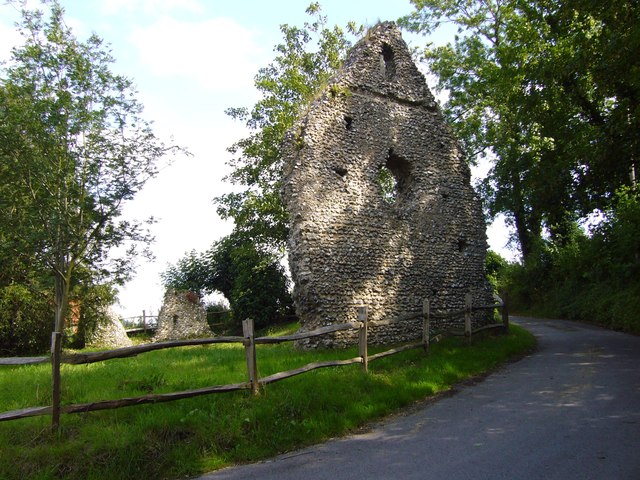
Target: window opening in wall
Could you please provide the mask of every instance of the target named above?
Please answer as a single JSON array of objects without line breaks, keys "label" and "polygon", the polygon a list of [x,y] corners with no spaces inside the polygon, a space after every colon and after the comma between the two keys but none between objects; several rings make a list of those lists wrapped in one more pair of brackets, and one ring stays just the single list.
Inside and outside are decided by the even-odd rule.
[{"label": "window opening in wall", "polygon": [[405,159],[397,155],[390,149],[387,159],[384,165],[380,167],[378,174],[378,181],[383,201],[388,204],[394,204],[400,195],[405,192],[410,178],[410,165]]},{"label": "window opening in wall", "polygon": [[395,76],[396,72],[396,67],[394,58],[394,54],[393,50],[390,45],[384,43],[382,47],[381,58],[381,64],[383,75],[386,80],[393,80]]},{"label": "window opening in wall", "polygon": [[344,116],[345,128],[350,131],[351,129],[352,131],[353,118],[349,116]]},{"label": "window opening in wall", "polygon": [[458,250],[461,254],[462,253],[466,250],[467,246],[467,241],[464,239],[459,239],[457,243],[458,243]]},{"label": "window opening in wall", "polygon": [[397,182],[395,178],[387,166],[383,165],[380,169],[378,173],[378,182],[380,186],[383,201],[388,204],[394,204],[397,198]]},{"label": "window opening in wall", "polygon": [[172,318],[173,322],[174,327],[176,324],[177,326],[178,318],[179,318],[177,314],[174,314]]}]

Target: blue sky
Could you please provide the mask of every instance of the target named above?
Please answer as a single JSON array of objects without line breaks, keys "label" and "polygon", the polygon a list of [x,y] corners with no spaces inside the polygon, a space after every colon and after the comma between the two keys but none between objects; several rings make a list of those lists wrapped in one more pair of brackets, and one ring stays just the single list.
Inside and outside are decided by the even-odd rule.
[{"label": "blue sky", "polygon": [[[310,17],[304,13],[311,0],[60,0],[66,11],[66,21],[80,40],[94,32],[110,44],[116,61],[113,70],[134,80],[145,108],[145,118],[154,121],[156,132],[165,139],[173,136],[176,142],[192,151],[193,157],[178,157],[171,165],[164,168],[126,208],[125,215],[140,219],[153,216],[159,220],[152,228],[156,241],[151,248],[157,258],[154,263],[140,262],[137,275],[120,293],[120,312],[127,316],[141,314],[142,310],[157,312],[161,304],[163,292],[159,276],[169,262],[175,262],[186,252],[194,249],[201,251],[232,230],[232,224],[220,220],[211,199],[232,189],[221,180],[228,171],[226,147],[246,134],[244,128],[223,113],[227,107],[252,106],[259,97],[253,86],[253,78],[259,68],[267,65],[273,57],[272,47],[281,41],[279,26],[284,23],[300,25]],[[346,25],[349,20],[369,27],[381,20],[393,20],[414,10],[408,0],[324,0],[319,2],[330,24]],[[17,9],[4,3],[0,4],[0,59],[8,58],[10,46],[19,41],[12,26],[18,17]],[[506,239],[505,229],[499,224],[489,230],[490,245],[497,250],[503,250]],[[426,43],[427,39],[413,35],[405,39],[416,46]],[[445,36],[432,40],[438,42],[449,40]]]}]

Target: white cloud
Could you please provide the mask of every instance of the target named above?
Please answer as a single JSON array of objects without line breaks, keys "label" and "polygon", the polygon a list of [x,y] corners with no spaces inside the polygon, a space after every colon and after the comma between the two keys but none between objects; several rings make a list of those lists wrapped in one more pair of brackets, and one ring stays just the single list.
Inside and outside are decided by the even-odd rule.
[{"label": "white cloud", "polygon": [[[20,46],[24,44],[24,39],[21,35],[16,27],[15,23],[21,23],[21,14],[22,4],[6,3],[0,3],[0,61],[6,61],[10,59],[11,51],[14,47]],[[29,1],[24,8],[42,8],[40,4]]]},{"label": "white cloud", "polygon": [[198,22],[185,22],[164,16],[149,27],[137,29],[132,35],[132,43],[139,49],[142,61],[155,75],[191,78],[209,90],[243,90],[251,87],[263,50],[254,40],[252,33],[232,20],[225,18],[215,18]]},{"label": "white cloud", "polygon": [[16,29],[4,24],[0,24],[0,60],[8,60],[10,56],[12,47],[22,44],[22,39]]},{"label": "white cloud", "polygon": [[158,15],[176,11],[201,14],[205,8],[196,0],[107,0],[100,3],[102,13],[108,15],[116,15],[122,13],[140,13],[146,15]]}]

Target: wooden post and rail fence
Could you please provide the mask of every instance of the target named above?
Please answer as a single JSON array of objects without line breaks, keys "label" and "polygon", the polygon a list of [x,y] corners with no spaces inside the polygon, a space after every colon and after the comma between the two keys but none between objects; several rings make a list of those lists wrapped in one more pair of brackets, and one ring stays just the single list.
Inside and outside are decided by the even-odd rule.
[{"label": "wooden post and rail fence", "polygon": [[147,314],[146,310],[142,310],[142,315],[138,316],[128,317],[121,320],[127,334],[143,333],[156,330],[158,319],[158,315],[153,315]]},{"label": "wooden post and rail fence", "polygon": [[[60,363],[76,365],[93,363],[118,358],[125,358],[156,350],[186,346],[228,343],[240,343],[244,344],[248,381],[234,384],[210,386],[186,391],[146,395],[80,404],[61,405],[59,396],[53,395],[52,406],[31,407],[0,413],[0,422],[35,416],[51,415],[54,428],[58,428],[60,414],[77,413],[118,408],[142,404],[166,402],[203,395],[249,389],[253,395],[258,394],[262,386],[311,371],[315,369],[357,364],[366,372],[370,362],[411,349],[422,348],[428,353],[430,342],[438,341],[447,336],[464,336],[469,344],[474,334],[493,329],[508,332],[509,322],[507,302],[496,296],[496,303],[490,305],[472,306],[471,295],[466,295],[464,309],[444,312],[432,312],[428,300],[424,300],[422,313],[403,319],[368,321],[368,306],[357,307],[357,321],[328,326],[311,331],[276,337],[255,337],[253,319],[243,320],[243,336],[230,336],[160,342],[97,352],[67,354],[49,356],[0,358],[0,365],[26,365],[52,362],[57,358]],[[354,329],[358,329],[359,356],[350,359],[314,362],[295,369],[277,373],[264,377],[259,377],[256,348],[257,344],[274,344],[299,340]],[[371,355],[368,354],[368,329],[422,317],[421,341],[404,345]],[[472,329],[471,317],[474,311],[500,309],[502,321]],[[464,317],[464,330],[451,329],[430,335],[431,319],[448,319]],[[60,371],[59,365],[53,371]]]}]

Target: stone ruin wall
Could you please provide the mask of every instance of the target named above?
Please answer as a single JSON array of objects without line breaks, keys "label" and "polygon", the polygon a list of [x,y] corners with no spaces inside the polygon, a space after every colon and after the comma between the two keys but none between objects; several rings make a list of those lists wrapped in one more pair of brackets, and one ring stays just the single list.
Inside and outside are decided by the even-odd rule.
[{"label": "stone ruin wall", "polygon": [[163,304],[159,312],[158,317],[157,329],[153,339],[154,342],[169,340],[187,339],[191,338],[213,336],[206,319],[206,309],[199,301],[197,295],[191,292],[180,291],[172,289],[168,289],[165,293]]},{"label": "stone ruin wall", "polygon": [[91,347],[112,348],[119,348],[132,346],[132,341],[127,335],[126,331],[118,315],[112,309],[107,309],[104,313],[103,317],[97,324],[94,331],[86,339],[86,345]]},{"label": "stone ruin wall", "polygon": [[[465,293],[471,292],[474,304],[492,303],[491,289],[484,276],[483,267],[487,247],[484,221],[480,202],[470,184],[470,172],[457,143],[395,25],[382,22],[352,49],[342,69],[286,138],[286,175],[282,192],[290,218],[289,261],[295,286],[293,295],[303,332],[331,324],[358,320],[356,306],[368,305],[370,320],[415,317],[388,327],[372,327],[369,332],[372,343],[395,343],[420,337],[422,304],[425,298],[430,298],[432,311],[463,308]],[[356,342],[357,332],[342,332],[332,335],[298,342],[301,347],[342,346]],[[385,167],[396,180],[395,199],[385,200],[379,180],[380,172]],[[475,323],[484,322],[480,313],[474,319]],[[444,325],[431,324],[434,330]]]}]

